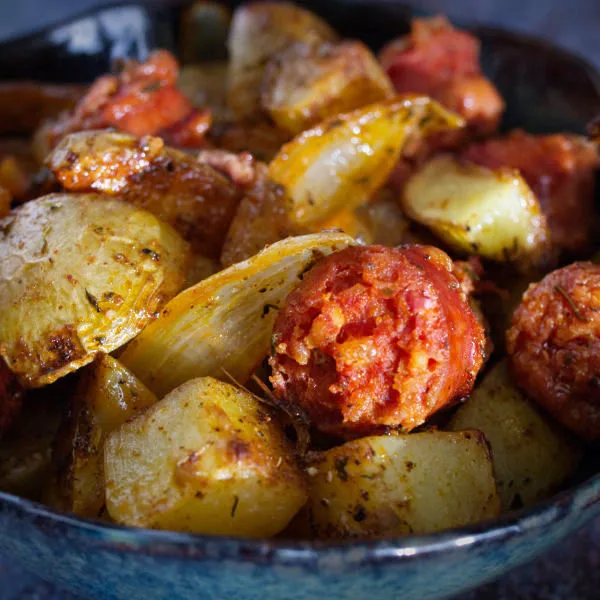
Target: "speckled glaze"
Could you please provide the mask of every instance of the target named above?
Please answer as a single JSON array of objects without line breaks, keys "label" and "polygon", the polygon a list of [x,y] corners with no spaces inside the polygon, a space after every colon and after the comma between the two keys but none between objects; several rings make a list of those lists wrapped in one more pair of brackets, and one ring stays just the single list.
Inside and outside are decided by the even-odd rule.
[{"label": "speckled glaze", "polygon": [[[365,598],[415,600],[443,598],[474,587],[528,561],[579,528],[600,513],[600,475],[593,476],[577,486],[531,509],[513,513],[495,521],[429,536],[410,537],[382,542],[337,544],[254,541],[136,530],[69,517],[27,501],[0,493],[0,552],[42,577],[89,597],[130,600],[138,599],[271,600],[356,600]],[[566,130],[582,133],[587,122],[600,110],[600,84],[596,72],[583,61],[544,43],[502,31],[484,28],[475,30],[482,40],[482,62],[487,73],[498,85],[509,106],[502,127],[522,127],[534,132]],[[0,76],[44,77],[56,81],[89,79],[106,70],[108,58],[130,54],[143,57],[147,46],[155,43],[170,46],[164,16],[138,8],[128,14],[137,28],[127,30],[127,44],[104,21],[102,32],[113,31],[116,35],[102,37],[103,48],[98,56],[73,51],[68,63],[74,68],[65,70],[65,52],[69,58],[69,36],[48,32],[0,49]],[[385,0],[304,2],[302,3],[322,14],[346,36],[361,37],[375,48],[407,30],[410,10]],[[107,11],[86,17],[89,23],[100,23]],[[77,26],[62,25],[62,31],[78,32]],[[589,473],[600,471],[598,463],[589,465]],[[21,70],[15,70],[15,61],[21,56]]]}]

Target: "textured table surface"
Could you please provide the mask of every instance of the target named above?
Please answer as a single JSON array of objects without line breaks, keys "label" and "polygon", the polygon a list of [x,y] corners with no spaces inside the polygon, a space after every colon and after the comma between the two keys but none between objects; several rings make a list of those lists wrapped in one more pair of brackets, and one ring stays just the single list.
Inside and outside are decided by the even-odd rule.
[{"label": "textured table surface", "polygon": [[[457,18],[508,27],[545,37],[586,57],[600,68],[600,0],[539,0],[528,2],[521,0],[414,0],[412,4],[426,10],[447,12]],[[600,596],[600,520],[598,520],[530,564],[520,568],[498,581],[463,596],[458,600],[597,600]],[[78,600],[75,596],[50,584],[41,581],[9,561],[0,559],[0,600]],[[52,6],[53,11],[79,0],[53,0],[52,2],[37,2],[38,6]],[[37,0],[23,0],[21,14],[32,14],[30,10]],[[0,10],[10,4],[13,16],[15,4],[0,0]],[[94,0],[80,0],[88,5],[94,4]],[[7,22],[3,19],[5,31]]]}]

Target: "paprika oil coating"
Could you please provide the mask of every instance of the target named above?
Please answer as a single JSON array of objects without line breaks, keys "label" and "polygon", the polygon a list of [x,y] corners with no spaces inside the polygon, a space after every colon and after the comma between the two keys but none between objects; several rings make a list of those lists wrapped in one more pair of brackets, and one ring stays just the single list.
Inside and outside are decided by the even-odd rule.
[{"label": "paprika oil coating", "polygon": [[409,431],[423,423],[431,414],[468,394],[483,361],[485,341],[484,330],[469,306],[467,297],[455,275],[452,261],[443,251],[428,246],[408,245],[398,248],[375,246],[355,246],[331,255],[317,265],[288,297],[278,316],[274,328],[271,381],[277,394],[286,401],[302,408],[317,428],[328,433],[351,437],[398,428]]}]

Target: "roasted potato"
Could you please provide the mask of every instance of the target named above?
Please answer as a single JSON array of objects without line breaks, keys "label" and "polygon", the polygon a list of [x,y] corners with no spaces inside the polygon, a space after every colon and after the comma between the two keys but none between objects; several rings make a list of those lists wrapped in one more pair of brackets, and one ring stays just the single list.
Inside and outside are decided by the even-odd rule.
[{"label": "roasted potato", "polygon": [[0,221],[0,338],[0,354],[26,387],[43,386],[88,363],[100,352],[110,353],[138,334],[165,302],[175,295],[185,283],[189,258],[188,245],[174,230],[146,211],[119,200],[93,194],[79,195],[52,194],[27,203]]},{"label": "roasted potato", "polygon": [[309,497],[307,507],[310,523],[316,536],[329,539],[396,536],[417,533],[427,533],[476,522],[499,514],[500,503],[496,489],[489,449],[483,435],[476,431],[466,431],[461,433],[432,432],[363,438],[312,456],[307,468]]},{"label": "roasted potato", "polygon": [[169,394],[162,400],[109,435],[105,445],[106,501],[109,514],[116,521],[123,524],[198,533],[266,537],[273,536],[283,529],[306,501],[305,483],[281,428],[269,413],[267,408],[249,393],[209,377],[190,380]]},{"label": "roasted potato", "polygon": [[104,457],[104,443],[106,436],[138,412],[156,403],[157,399],[135,376],[109,355],[101,355],[83,374],[71,403],[71,407],[58,437],[53,459],[55,473],[47,494],[50,504],[57,508],[83,516],[97,517],[103,509],[105,498]]},{"label": "roasted potato", "polygon": [[189,155],[165,146],[161,138],[147,136],[140,139],[129,134],[101,130],[80,132],[66,135],[46,159],[46,164],[66,190],[78,192],[94,191],[118,197],[147,210],[171,225],[191,244],[194,251],[212,258],[218,258],[224,238],[239,201],[237,189],[232,182],[207,164],[200,163]]},{"label": "roasted potato", "polygon": [[229,33],[228,46],[230,61],[228,83],[228,103],[238,120],[255,118],[262,113],[260,97],[265,68],[270,58],[294,42],[302,42],[313,44],[335,40],[337,36],[330,26],[313,13],[287,2],[254,2],[242,6],[235,11]]},{"label": "roasted potato", "polygon": [[345,41],[340,43],[326,43],[311,45],[300,42],[291,45],[275,56],[268,64],[262,84],[261,103],[278,127],[295,135],[325,119],[383,100],[394,95],[393,85],[373,54],[361,41]]},{"label": "roasted potato", "polygon": [[352,210],[367,202],[386,181],[399,158],[405,143],[439,129],[451,129],[462,124],[461,120],[427,97],[406,96],[375,104],[350,113],[336,116],[301,134],[283,147],[269,166],[269,177],[286,191],[284,207],[293,230],[316,226],[341,210]]},{"label": "roasted potato", "polygon": [[478,255],[491,260],[516,262],[528,267],[548,260],[550,251],[550,237],[546,219],[535,196],[527,184],[517,171],[508,169],[494,171],[471,164],[462,164],[449,155],[441,155],[430,160],[407,181],[402,194],[402,206],[408,216],[429,228],[456,251]]},{"label": "roasted potato", "polygon": [[466,403],[457,410],[448,427],[452,432],[475,428],[483,433],[491,446],[495,473],[499,492],[504,510],[524,505],[528,506],[557,491],[575,469],[579,458],[579,453],[573,441],[547,417],[536,410],[523,396],[514,384],[504,361],[495,366],[478,385]]},{"label": "roasted potato", "polygon": [[219,378],[232,377],[243,383],[266,356],[269,351],[273,323],[277,312],[287,296],[307,270],[320,258],[353,243],[353,239],[343,233],[323,233],[286,239],[270,246],[254,257],[225,269],[181,293],[166,306],[156,324],[150,326],[127,347],[119,359],[156,394],[160,397],[191,378],[209,375]]}]

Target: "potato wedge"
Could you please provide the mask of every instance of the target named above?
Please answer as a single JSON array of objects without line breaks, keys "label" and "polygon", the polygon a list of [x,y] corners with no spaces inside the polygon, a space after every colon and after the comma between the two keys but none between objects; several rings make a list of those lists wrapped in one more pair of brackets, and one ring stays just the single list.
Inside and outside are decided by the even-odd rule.
[{"label": "potato wedge", "polygon": [[273,536],[283,529],[306,501],[305,483],[281,428],[261,403],[249,393],[209,377],[192,380],[179,387],[147,411],[131,420],[107,437],[105,451],[105,470],[107,478],[106,501],[110,517],[123,524],[198,533],[263,537]]},{"label": "potato wedge", "polygon": [[407,181],[402,193],[402,206],[409,217],[426,226],[455,250],[478,255],[491,260],[524,263],[527,267],[548,259],[550,238],[546,219],[534,194],[516,170],[502,170],[494,171],[470,164],[462,164],[451,156],[443,155],[431,159]]},{"label": "potato wedge", "polygon": [[394,93],[393,85],[373,54],[361,41],[345,41],[340,43],[323,43],[315,46],[302,43],[292,44],[274,57],[267,66],[262,84],[261,103],[275,123],[281,128],[295,135],[325,119],[392,97]]},{"label": "potato wedge", "polygon": [[406,96],[374,104],[356,111],[332,118],[301,134],[283,147],[269,166],[269,175],[274,182],[282,186],[287,194],[285,206],[291,226],[296,229],[316,225],[343,209],[352,210],[364,204],[387,180],[399,157],[406,142],[439,129],[453,129],[463,124],[461,120],[427,97]]},{"label": "potato wedge", "polygon": [[499,513],[500,504],[496,489],[489,449],[482,434],[476,431],[452,433],[434,431],[406,435],[369,437],[350,442],[322,453],[315,453],[307,469],[309,490],[308,513],[315,535],[321,538],[387,537],[417,533],[428,533],[472,523],[495,516]]},{"label": "potato wedge", "polygon": [[120,357],[120,361],[147,385],[157,396],[161,397],[189,379],[208,375],[220,378],[232,376],[243,384],[269,352],[273,324],[279,307],[304,274],[319,258],[352,244],[353,239],[342,233],[324,233],[285,239],[270,246],[254,257],[225,269],[181,293],[165,307],[160,318],[132,342]]},{"label": "potato wedge", "polygon": [[187,154],[165,146],[161,138],[147,136],[141,139],[128,134],[101,130],[80,132],[67,135],[47,157],[46,164],[66,190],[78,192],[94,191],[119,197],[149,211],[172,226],[191,244],[194,251],[212,258],[218,258],[224,238],[239,201],[239,195],[233,183],[207,164],[202,164]]},{"label": "potato wedge", "polygon": [[122,201],[93,194],[79,195],[52,194],[27,203],[0,222],[0,354],[26,387],[43,386],[92,361],[98,352],[109,353],[127,342],[154,318],[154,313],[184,286],[188,268],[189,253],[187,243],[171,228],[146,211]]},{"label": "potato wedge", "polygon": [[477,429],[483,433],[491,446],[494,466],[499,492],[504,510],[524,505],[528,506],[556,492],[574,471],[580,455],[573,441],[547,417],[538,412],[523,396],[513,382],[504,360],[495,366],[477,386],[469,399],[456,412],[448,426],[451,431]]},{"label": "potato wedge", "polygon": [[105,503],[104,444],[106,436],[138,412],[156,403],[157,399],[135,376],[109,355],[101,355],[86,371],[79,383],[68,414],[58,437],[53,459],[55,475],[47,495],[51,505],[62,510],[89,517],[98,517]]},{"label": "potato wedge", "polygon": [[327,23],[311,12],[287,2],[254,2],[242,6],[235,11],[230,30],[228,41],[230,64],[228,83],[228,102],[238,120],[249,119],[261,114],[260,94],[265,68],[270,58],[292,43],[300,41],[309,44],[335,40],[337,36]]}]

